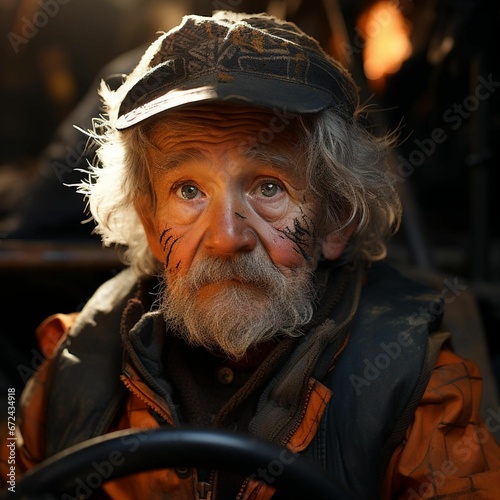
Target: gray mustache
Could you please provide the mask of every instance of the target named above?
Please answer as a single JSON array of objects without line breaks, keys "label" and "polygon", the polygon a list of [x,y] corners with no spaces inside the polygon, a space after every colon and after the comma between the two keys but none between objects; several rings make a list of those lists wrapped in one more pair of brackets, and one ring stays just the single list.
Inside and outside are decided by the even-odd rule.
[{"label": "gray mustache", "polygon": [[277,280],[281,281],[283,277],[279,270],[271,263],[263,262],[250,255],[243,254],[234,259],[227,260],[214,257],[205,259],[192,267],[186,276],[186,284],[195,291],[203,286],[230,280],[236,280],[257,286],[265,289],[275,284]]}]

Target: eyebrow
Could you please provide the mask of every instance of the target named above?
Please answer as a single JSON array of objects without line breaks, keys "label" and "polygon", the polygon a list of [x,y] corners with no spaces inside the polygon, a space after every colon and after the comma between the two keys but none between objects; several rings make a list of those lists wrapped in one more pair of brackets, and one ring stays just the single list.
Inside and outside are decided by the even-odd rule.
[{"label": "eyebrow", "polygon": [[161,152],[160,156],[155,162],[155,166],[161,171],[173,170],[179,167],[183,164],[190,161],[201,161],[206,159],[201,150],[194,148],[188,148],[180,151],[171,153],[167,152]]},{"label": "eyebrow", "polygon": [[268,165],[279,172],[296,176],[299,172],[300,166],[298,156],[291,151],[287,154],[277,151],[277,150],[260,146],[254,146],[239,151],[247,160],[257,160]]}]

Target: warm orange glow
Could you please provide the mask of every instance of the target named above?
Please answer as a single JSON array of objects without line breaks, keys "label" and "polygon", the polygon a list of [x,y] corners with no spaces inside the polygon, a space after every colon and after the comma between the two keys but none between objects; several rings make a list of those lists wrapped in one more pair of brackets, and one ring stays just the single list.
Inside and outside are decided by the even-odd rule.
[{"label": "warm orange glow", "polygon": [[370,80],[381,80],[388,74],[397,72],[401,65],[411,54],[412,49],[409,37],[411,29],[410,25],[394,1],[379,1],[374,4],[358,18],[358,28],[364,39],[363,54],[363,64],[366,77]]}]

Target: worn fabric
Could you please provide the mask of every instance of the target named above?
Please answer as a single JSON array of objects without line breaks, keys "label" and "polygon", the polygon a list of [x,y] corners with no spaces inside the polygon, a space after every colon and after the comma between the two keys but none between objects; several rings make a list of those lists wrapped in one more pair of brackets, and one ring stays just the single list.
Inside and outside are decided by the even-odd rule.
[{"label": "worn fabric", "polygon": [[482,386],[481,374],[474,363],[446,350],[441,352],[429,383],[404,440],[395,451],[387,471],[384,494],[385,498],[413,499],[418,498],[486,499],[493,500],[499,498],[500,478],[500,448],[490,432],[500,426],[500,408],[492,409],[487,418],[483,421],[479,414],[479,408]]}]

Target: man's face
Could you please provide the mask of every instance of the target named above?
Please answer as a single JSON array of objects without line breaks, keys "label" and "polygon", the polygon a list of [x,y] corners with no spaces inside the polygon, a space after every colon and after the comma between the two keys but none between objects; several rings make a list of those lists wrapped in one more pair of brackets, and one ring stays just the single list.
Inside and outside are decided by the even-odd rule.
[{"label": "man's face", "polygon": [[167,322],[192,344],[219,349],[236,358],[241,357],[248,347],[273,337],[280,331],[292,332],[309,320],[312,313],[311,275],[316,266],[319,250],[315,236],[318,205],[307,187],[297,152],[292,152],[297,141],[288,126],[270,136],[270,125],[273,115],[250,107],[222,106],[218,105],[181,111],[175,114],[189,127],[180,128],[166,120],[157,122],[151,130],[150,139],[153,146],[149,152],[151,175],[156,204],[154,210],[144,198],[136,203],[153,253],[164,266],[166,290],[162,308]]}]

